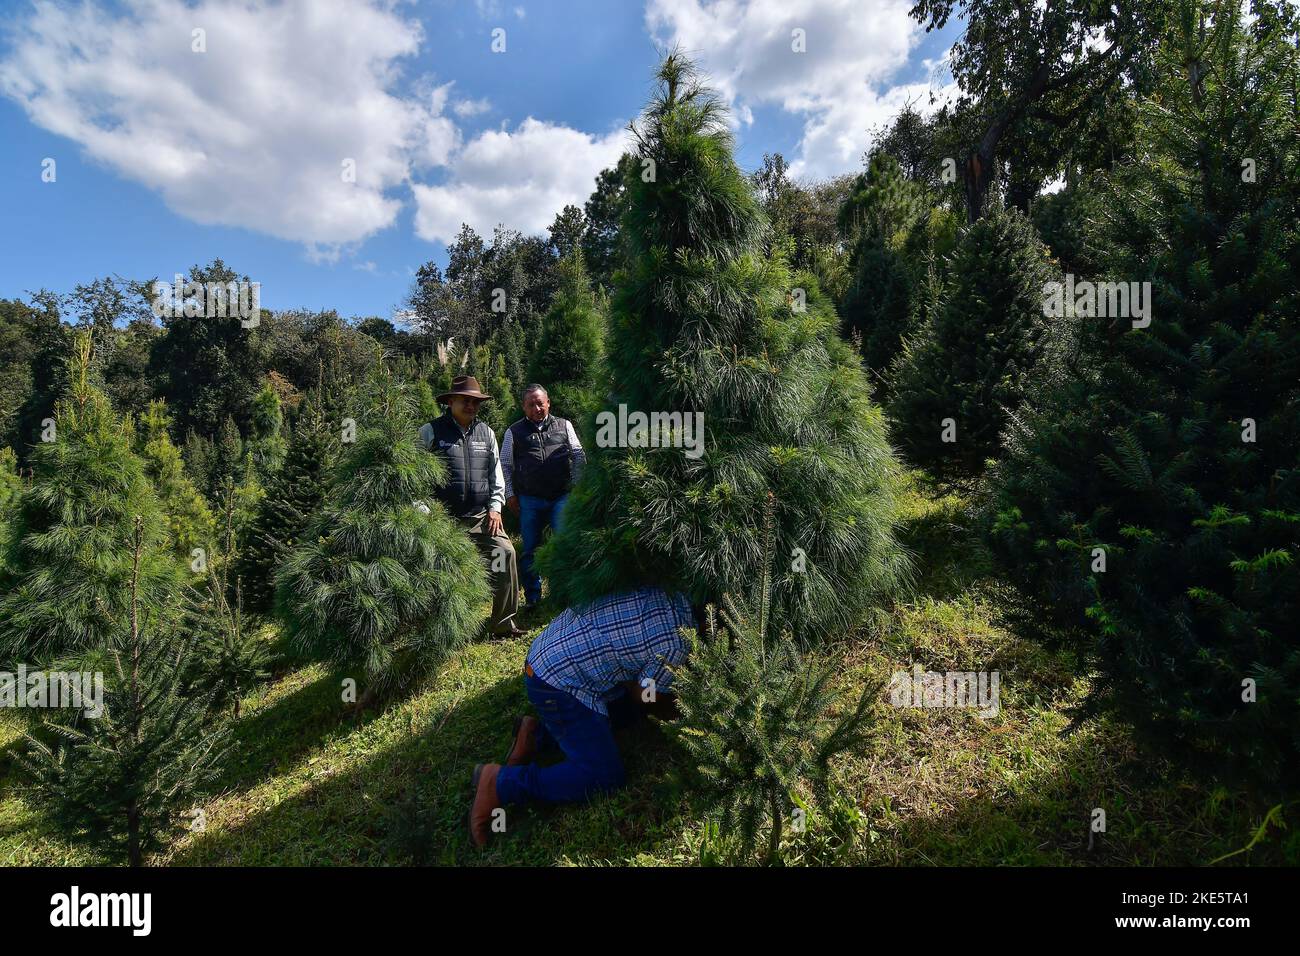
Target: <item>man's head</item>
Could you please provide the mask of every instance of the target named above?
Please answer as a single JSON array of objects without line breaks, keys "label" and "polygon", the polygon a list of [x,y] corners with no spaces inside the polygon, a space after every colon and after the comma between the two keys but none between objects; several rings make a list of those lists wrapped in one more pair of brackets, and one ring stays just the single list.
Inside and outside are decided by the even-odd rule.
[{"label": "man's head", "polygon": [[483,403],[483,399],[466,395],[451,395],[450,400],[450,410],[453,417],[461,427],[467,429],[474,420],[480,407]]},{"label": "man's head", "polygon": [[527,418],[534,423],[540,423],[544,421],[549,413],[550,406],[549,397],[544,387],[539,384],[530,384],[525,389],[522,396],[523,409]]},{"label": "man's head", "polygon": [[437,401],[448,406],[452,416],[462,429],[468,429],[473,422],[483,401],[490,400],[490,396],[480,390],[477,379],[472,376],[457,376],[453,381],[451,390],[438,395]]}]

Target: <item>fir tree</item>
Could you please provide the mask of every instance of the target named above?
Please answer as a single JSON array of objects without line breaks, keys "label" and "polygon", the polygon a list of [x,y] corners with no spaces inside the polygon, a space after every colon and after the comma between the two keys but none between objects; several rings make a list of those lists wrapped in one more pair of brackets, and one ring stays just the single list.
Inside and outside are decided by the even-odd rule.
[{"label": "fir tree", "polygon": [[281,559],[296,545],[302,531],[324,502],[336,443],[315,401],[308,399],[291,438],[283,466],[270,480],[247,531],[245,545],[236,564],[235,574],[240,584],[245,606],[252,612],[263,613],[270,610],[274,595],[274,573]]},{"label": "fir tree", "polygon": [[1027,220],[1014,210],[995,210],[965,229],[955,254],[942,311],[904,345],[894,380],[894,394],[889,408],[893,437],[906,458],[943,484],[964,484],[981,475],[987,459],[998,456],[1008,422],[1028,394],[1039,388],[1049,374],[1053,328],[1044,314],[1044,285],[1052,276],[1047,254]]},{"label": "fir tree", "polygon": [[136,427],[135,436],[135,451],[144,463],[145,473],[159,499],[167,524],[168,532],[177,558],[187,564],[192,563],[195,549],[211,550],[215,525],[213,516],[205,500],[185,472],[180,452],[169,438],[170,419],[164,401],[156,400],[150,403]]},{"label": "fir tree", "polygon": [[[107,398],[95,384],[90,334],[78,334],[68,364],[69,388],[56,406],[53,440],[42,443],[32,451],[33,480],[19,499],[5,581],[0,591],[0,661],[45,662],[55,655],[91,653],[107,649],[126,632],[128,584],[138,569],[136,588],[150,606],[165,607],[177,580],[178,562],[169,555],[165,520],[140,459],[131,451],[131,432],[115,416]],[[132,568],[132,543],[136,519],[142,523],[146,558],[139,569]]]},{"label": "fir tree", "polygon": [[778,494],[775,546],[782,558],[774,584],[775,603],[800,636],[855,624],[864,605],[894,584],[904,561],[893,535],[896,466],[885,439],[882,416],[871,403],[857,355],[836,335],[837,317],[809,275],[792,275],[782,261],[762,257],[765,222],[750,185],[735,164],[723,110],[715,95],[700,85],[690,64],[674,53],[660,67],[660,91],[636,129],[643,173],[630,178],[623,239],[630,253],[611,307],[608,359],[611,392],[604,411],[691,413],[700,443],[686,448],[685,427],[653,436],[678,447],[646,447],[647,431],[628,432],[628,447],[617,447],[616,435],[598,433],[584,476],[570,496],[564,528],[543,551],[540,559],[557,600],[578,605],[602,594],[648,583],[687,590],[701,604],[760,576],[763,501],[770,490]]},{"label": "fir tree", "polygon": [[309,652],[337,663],[362,663],[373,687],[391,684],[473,636],[490,596],[483,565],[472,542],[429,495],[446,478],[444,465],[418,445],[418,429],[407,393],[385,377],[379,378],[359,426],[355,444],[335,470],[324,507],[312,518],[292,553],[281,563],[277,572],[277,607],[297,642]]},{"label": "fir tree", "polygon": [[223,501],[227,491],[241,483],[247,475],[248,467],[242,435],[233,417],[228,415],[223,421],[214,444],[206,491],[210,500],[219,505]]},{"label": "fir tree", "polygon": [[1037,606],[1053,608],[1099,664],[1102,676],[1093,705],[1114,701],[1178,752],[1212,754],[1215,764],[1263,777],[1295,769],[1300,742],[1300,659],[1294,640],[1300,585],[1300,206],[1295,51],[1265,11],[1252,27],[1243,26],[1236,5],[1184,3],[1160,50],[1161,86],[1141,107],[1136,162],[1110,176],[1094,246],[1106,249],[1107,279],[1151,283],[1150,324],[1125,316],[1085,318],[1080,369],[1019,429],[999,478],[992,528],[996,550],[1013,579]]},{"label": "fir tree", "polygon": [[543,320],[541,338],[526,375],[528,383],[541,383],[547,390],[553,413],[572,420],[581,429],[589,413],[594,413],[599,403],[596,382],[604,345],[604,321],[590,288],[581,252],[576,250],[559,264],[560,286],[551,308]]},{"label": "fir tree", "polygon": [[[209,564],[204,588],[193,590],[189,598],[188,619],[190,631],[195,637],[195,652],[192,659],[191,682],[214,712],[229,708],[233,717],[239,719],[242,697],[268,677],[270,656],[266,645],[247,626],[239,580],[230,581],[218,573],[215,564]],[[234,599],[227,597],[233,591]]]},{"label": "fir tree", "polygon": [[516,413],[518,403],[514,394],[514,385],[506,374],[504,359],[487,345],[481,345],[472,350],[468,373],[477,378],[483,391],[492,396],[492,401],[484,403],[479,412],[479,418],[500,435],[504,428],[518,417]]},{"label": "fir tree", "polygon": [[210,722],[207,700],[193,694],[183,681],[192,647],[169,630],[168,617],[143,588],[149,546],[143,518],[135,518],[130,549],[130,576],[124,584],[122,635],[111,643],[102,714],[90,719],[63,718],[46,720],[39,732],[28,736],[29,751],[21,760],[37,796],[35,803],[56,826],[75,836],[124,856],[133,867],[142,864],[145,854],[166,844],[180,813],[215,776],[226,748],[226,730]]},{"label": "fir tree", "polygon": [[[881,687],[865,687],[854,708],[836,721],[831,715],[840,694],[831,684],[839,671],[833,660],[817,663],[801,655],[787,635],[778,636],[772,629],[771,569],[764,569],[752,611],[724,594],[720,609],[709,607],[701,634],[694,636],[689,663],[675,678],[681,719],[677,734],[694,766],[708,810],[719,818],[723,838],[736,848],[739,861],[751,859],[762,831],[767,830],[766,863],[777,863],[784,823],[800,804],[797,794],[802,784],[808,785],[819,807],[827,810],[833,803],[830,762],[837,755],[861,746],[866,736],[869,706]],[[764,550],[769,562],[774,558],[769,548]]]}]

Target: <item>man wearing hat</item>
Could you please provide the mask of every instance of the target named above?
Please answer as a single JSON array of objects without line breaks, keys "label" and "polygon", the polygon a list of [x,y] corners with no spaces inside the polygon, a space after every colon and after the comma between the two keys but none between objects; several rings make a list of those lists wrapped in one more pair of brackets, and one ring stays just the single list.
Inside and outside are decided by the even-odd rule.
[{"label": "man wearing hat", "polygon": [[450,391],[437,396],[438,403],[448,405],[448,411],[435,420],[422,426],[419,433],[423,448],[442,457],[447,467],[448,481],[435,493],[450,515],[458,520],[475,542],[489,568],[494,594],[489,630],[493,635],[518,636],[526,633],[513,623],[518,607],[519,584],[515,550],[502,525],[501,511],[505,498],[505,485],[496,438],[491,428],[476,417],[480,404],[492,398],[481,391],[474,376],[457,376]]}]

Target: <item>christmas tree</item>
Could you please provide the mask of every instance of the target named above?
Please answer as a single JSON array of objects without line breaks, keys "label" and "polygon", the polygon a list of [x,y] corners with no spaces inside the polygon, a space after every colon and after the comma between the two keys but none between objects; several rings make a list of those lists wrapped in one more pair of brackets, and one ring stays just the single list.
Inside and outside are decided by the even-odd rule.
[{"label": "christmas tree", "polygon": [[761,255],[766,224],[749,183],[736,166],[722,105],[681,56],[674,53],[659,70],[660,91],[635,129],[640,156],[628,181],[624,239],[630,253],[611,306],[608,358],[610,388],[587,469],[569,498],[564,528],[541,553],[542,568],[560,602],[579,605],[599,595],[647,583],[686,590],[699,603],[758,580],[764,504],[769,492],[777,494],[775,546],[781,556],[774,582],[774,604],[800,637],[855,624],[864,605],[896,583],[904,561],[894,537],[896,465],[886,441],[881,413],[871,404],[857,354],[837,336],[838,318],[809,275],[792,275],[783,261]]},{"label": "christmas tree", "polygon": [[845,295],[842,309],[845,326],[861,335],[864,361],[881,382],[898,351],[905,333],[910,331],[911,301],[915,280],[913,260],[903,248],[912,227],[925,211],[922,190],[905,178],[897,161],[886,153],[874,153],[866,170],[855,179],[851,193],[839,211],[839,230],[846,240],[854,242],[852,265],[853,276]]},{"label": "christmas tree", "polygon": [[179,449],[172,442],[168,433],[171,422],[163,400],[152,401],[135,428],[135,451],[144,463],[145,473],[159,499],[167,524],[168,532],[178,559],[186,564],[193,564],[196,549],[202,549],[205,554],[211,550],[215,528],[214,518],[205,500],[185,472]]},{"label": "christmas tree", "polygon": [[1102,670],[1095,705],[1111,700],[1185,754],[1210,751],[1216,764],[1267,777],[1295,767],[1300,735],[1300,660],[1294,639],[1300,589],[1300,196],[1300,144],[1295,123],[1296,52],[1267,12],[1247,28],[1231,3],[1209,9],[1187,1],[1160,50],[1162,85],[1142,107],[1135,163],[1112,174],[1093,246],[1104,249],[1109,279],[1150,285],[1146,309],[1085,319],[1079,374],[1053,393],[1017,433],[999,478],[992,537],[1005,568],[1037,607],[1055,608]]},{"label": "christmas tree", "polygon": [[2,448],[0,452],[0,581],[4,580],[7,557],[11,547],[9,537],[14,511],[23,488],[23,484],[18,472],[17,457],[11,448]]},{"label": "christmas tree", "polygon": [[270,610],[274,595],[274,572],[280,561],[296,544],[302,531],[324,502],[337,441],[327,425],[316,402],[309,398],[304,403],[282,467],[270,480],[246,533],[246,541],[235,567],[245,607],[252,612],[263,613]]},{"label": "christmas tree", "polygon": [[363,664],[372,689],[391,684],[473,636],[490,597],[483,565],[471,540],[430,496],[445,479],[445,466],[420,446],[412,402],[404,390],[381,373],[375,382],[353,446],[335,469],[323,508],[312,517],[293,550],[276,572],[278,610],[297,642],[307,651],[334,662]]},{"label": "christmas tree", "polygon": [[1014,210],[994,210],[963,231],[951,268],[951,281],[940,313],[905,343],[894,378],[894,394],[889,407],[893,437],[906,458],[944,484],[964,484],[981,475],[987,459],[997,456],[1010,419],[1026,397],[1047,378],[1054,330],[1044,311],[1044,284],[1053,277],[1046,250],[1025,218]]},{"label": "christmas tree", "polygon": [[802,656],[787,635],[778,635],[772,627],[771,572],[765,569],[752,611],[724,594],[720,609],[710,607],[701,633],[695,636],[688,666],[675,677],[681,719],[678,735],[699,778],[701,794],[720,824],[722,837],[735,848],[739,862],[751,858],[764,828],[768,835],[766,863],[777,863],[784,823],[803,809],[796,793],[806,783],[820,808],[830,808],[833,796],[830,761],[837,755],[861,745],[866,736],[868,709],[881,687],[864,687],[855,707],[837,720],[830,715],[841,694],[831,685],[839,671],[833,660],[816,663]]},{"label": "christmas tree", "polygon": [[[107,649],[127,631],[129,583],[137,572],[136,590],[150,606],[168,607],[181,565],[170,553],[165,519],[140,459],[131,450],[131,430],[117,419],[105,394],[96,386],[90,334],[78,334],[68,364],[69,387],[57,405],[48,438],[32,451],[33,480],[19,498],[5,580],[0,585],[0,661],[46,662],[56,655],[91,653]],[[136,520],[141,522],[145,553],[142,565],[134,569],[132,544]]]},{"label": "christmas tree", "polygon": [[589,412],[594,412],[599,403],[596,382],[604,345],[604,321],[591,291],[581,251],[575,250],[559,264],[560,285],[551,307],[543,320],[541,337],[526,376],[528,383],[541,383],[547,390],[553,414],[569,419],[582,429]]},{"label": "christmas tree", "polygon": [[252,461],[259,475],[265,478],[278,470],[284,460],[287,444],[282,432],[283,416],[280,397],[268,380],[255,396],[252,405],[253,438],[249,444]]},{"label": "christmas tree", "polygon": [[166,844],[182,811],[189,807],[197,793],[215,777],[226,748],[226,730],[210,721],[210,703],[183,683],[192,647],[169,626],[165,606],[156,604],[143,587],[149,547],[143,519],[135,519],[129,549],[129,577],[123,582],[121,634],[111,641],[101,712],[80,720],[80,712],[45,721],[39,730],[28,736],[29,752],[19,760],[29,775],[37,798],[34,802],[52,823],[76,837],[123,856],[133,866],[139,866],[148,852]]}]

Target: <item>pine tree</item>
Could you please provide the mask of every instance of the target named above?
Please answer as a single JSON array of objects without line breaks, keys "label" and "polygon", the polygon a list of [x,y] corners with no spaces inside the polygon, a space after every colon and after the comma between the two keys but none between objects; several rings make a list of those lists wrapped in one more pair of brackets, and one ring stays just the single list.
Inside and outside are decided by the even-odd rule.
[{"label": "pine tree", "polygon": [[239,719],[242,697],[268,677],[270,657],[267,647],[248,626],[248,619],[244,613],[241,587],[238,579],[231,581],[225,575],[228,565],[220,575],[215,564],[209,564],[203,588],[192,589],[188,597],[187,614],[190,633],[194,635],[194,652],[191,663],[190,684],[201,693],[213,713],[229,708],[233,717]]},{"label": "pine tree", "polygon": [[489,425],[499,435],[508,424],[517,419],[518,403],[515,396],[515,386],[507,375],[504,358],[495,352],[490,345],[481,345],[472,350],[467,374],[474,375],[479,381],[481,389],[493,399],[480,407],[479,418]]},{"label": "pine tree", "polygon": [[879,151],[870,157],[867,169],[857,177],[837,217],[841,236],[853,245],[851,268],[854,272],[841,306],[845,327],[861,334],[864,360],[878,381],[882,381],[910,327],[914,275],[911,260],[902,249],[914,224],[925,212],[923,191],[904,176],[896,159]]},{"label": "pine tree", "polygon": [[1215,765],[1262,777],[1295,771],[1300,743],[1300,658],[1294,642],[1300,584],[1300,204],[1295,51],[1266,9],[1246,28],[1235,4],[1207,4],[1181,2],[1175,30],[1161,42],[1159,89],[1141,108],[1135,163],[1110,176],[1094,246],[1106,249],[1107,279],[1151,283],[1149,324],[1129,316],[1085,318],[1080,372],[1052,394],[1017,434],[999,478],[992,525],[994,546],[1009,574],[1036,606],[1054,608],[1102,671],[1094,706],[1112,701],[1184,756],[1211,754]]},{"label": "pine tree", "polygon": [[283,416],[280,397],[268,380],[253,398],[252,412],[253,440],[249,443],[251,457],[258,474],[264,478],[278,470],[284,461],[287,444],[282,432]]},{"label": "pine tree", "polygon": [[596,383],[604,346],[604,321],[590,288],[581,252],[576,250],[559,264],[560,286],[551,308],[543,320],[540,341],[528,369],[527,382],[542,384],[547,390],[553,413],[571,420],[582,429],[589,413],[594,413],[599,403]]},{"label": "pine tree", "polygon": [[490,596],[483,565],[472,542],[429,494],[446,480],[443,463],[418,445],[418,427],[407,393],[381,374],[359,426],[355,444],[335,470],[324,507],[312,518],[291,554],[280,565],[276,574],[278,610],[296,641],[309,652],[336,663],[362,663],[373,688],[392,684],[473,636]]},{"label": "pine tree", "polygon": [[140,459],[131,451],[131,432],[115,417],[108,400],[95,383],[90,334],[78,334],[68,364],[69,388],[56,406],[53,438],[32,450],[33,480],[21,495],[13,528],[6,580],[0,583],[0,661],[44,662],[59,654],[78,655],[106,650],[126,632],[134,523],[142,521],[146,555],[136,587],[149,606],[165,607],[176,583],[179,564],[169,553],[165,520]]},{"label": "pine tree", "polygon": [[752,858],[761,831],[768,830],[766,863],[777,863],[784,822],[801,806],[797,792],[806,783],[820,808],[829,809],[833,801],[830,761],[839,754],[861,746],[866,737],[869,706],[882,687],[865,687],[853,709],[837,720],[830,715],[841,694],[831,685],[839,670],[834,661],[815,662],[801,655],[787,635],[779,635],[772,629],[772,558],[769,542],[763,553],[770,566],[763,571],[755,608],[749,609],[724,594],[720,608],[709,607],[701,634],[694,636],[688,665],[675,678],[681,720],[677,735],[693,764],[708,811],[719,818],[723,838],[736,848],[738,862]]},{"label": "pine tree", "polygon": [[185,472],[179,449],[172,442],[169,435],[170,419],[164,401],[156,400],[149,404],[135,429],[135,451],[144,463],[145,473],[159,499],[167,524],[168,532],[177,558],[187,564],[193,561],[195,548],[211,552],[215,524],[213,516],[205,500]]},{"label": "pine tree", "polygon": [[630,179],[623,238],[630,254],[611,307],[608,359],[611,390],[604,412],[691,413],[693,436],[670,426],[652,437],[678,447],[649,447],[649,430],[632,427],[622,448],[613,427],[599,433],[582,479],[570,495],[564,528],[543,551],[541,560],[556,599],[571,605],[642,583],[680,588],[702,604],[759,577],[763,505],[769,490],[778,495],[775,546],[784,557],[774,583],[775,604],[801,637],[855,624],[864,606],[895,583],[904,561],[893,535],[896,468],[856,355],[836,334],[837,318],[810,275],[792,275],[781,260],[761,256],[766,225],[750,185],[735,164],[722,106],[716,96],[698,83],[692,66],[674,53],[660,67],[660,92],[636,128],[643,173]]},{"label": "pine tree", "polygon": [[205,490],[210,500],[220,506],[228,489],[239,485],[245,478],[249,469],[242,435],[232,416],[228,415],[223,421],[214,444],[209,475],[209,484]]},{"label": "pine tree", "polygon": [[336,442],[314,400],[307,399],[290,442],[283,466],[270,480],[247,531],[244,547],[236,564],[235,575],[239,582],[245,606],[250,612],[263,613],[269,611],[273,602],[275,570],[284,555],[294,548],[304,528],[324,503]]},{"label": "pine tree", "polygon": [[2,448],[0,452],[0,581],[4,581],[7,557],[11,548],[9,537],[15,510],[23,489],[23,484],[18,472],[16,455],[11,448]]},{"label": "pine tree", "polygon": [[997,457],[1010,419],[1024,400],[1048,378],[1054,340],[1067,334],[1044,316],[1044,285],[1053,277],[1046,251],[1026,219],[1014,210],[995,210],[963,231],[951,268],[951,281],[940,313],[904,345],[894,377],[894,394],[889,408],[893,438],[906,458],[941,483],[961,485],[981,476],[987,459]]},{"label": "pine tree", "polygon": [[166,844],[180,813],[215,776],[227,747],[224,726],[210,722],[208,702],[183,684],[192,645],[176,636],[162,607],[154,604],[143,586],[149,548],[144,520],[138,516],[133,523],[129,578],[124,582],[122,634],[110,643],[102,713],[91,720],[65,716],[46,720],[39,731],[28,736],[29,752],[20,759],[36,793],[35,805],[57,826],[76,837],[123,855],[132,866],[142,865],[145,854]]}]

